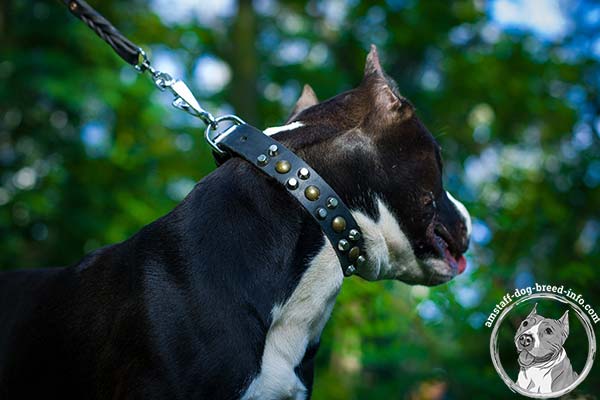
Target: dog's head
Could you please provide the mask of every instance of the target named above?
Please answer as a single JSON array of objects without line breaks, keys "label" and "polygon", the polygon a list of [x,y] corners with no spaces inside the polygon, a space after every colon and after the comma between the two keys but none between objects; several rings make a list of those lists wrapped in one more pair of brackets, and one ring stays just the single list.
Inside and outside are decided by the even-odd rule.
[{"label": "dog's head", "polygon": [[514,341],[519,355],[518,363],[522,367],[528,367],[540,362],[544,362],[559,354],[569,333],[568,309],[559,320],[550,319],[537,314],[536,308],[537,303],[528,316],[521,323],[515,335]]},{"label": "dog's head", "polygon": [[470,217],[464,206],[444,190],[442,179],[442,160],[440,146],[416,115],[415,109],[409,101],[400,95],[394,81],[387,76],[381,66],[374,45],[367,58],[363,81],[358,87],[319,103],[312,89],[306,87],[286,126],[265,131],[291,148],[322,175],[352,210],[365,238],[367,262],[356,272],[367,280],[398,279],[409,283],[433,285],[445,282],[464,270],[466,263],[463,254],[468,246],[470,230]]}]

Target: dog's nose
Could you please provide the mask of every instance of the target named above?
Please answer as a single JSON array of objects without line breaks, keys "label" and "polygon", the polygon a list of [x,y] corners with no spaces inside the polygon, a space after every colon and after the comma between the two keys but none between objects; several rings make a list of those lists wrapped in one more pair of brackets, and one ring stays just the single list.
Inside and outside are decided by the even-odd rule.
[{"label": "dog's nose", "polygon": [[528,334],[524,334],[520,336],[518,340],[520,345],[526,348],[530,347],[533,343],[533,339],[532,335]]}]

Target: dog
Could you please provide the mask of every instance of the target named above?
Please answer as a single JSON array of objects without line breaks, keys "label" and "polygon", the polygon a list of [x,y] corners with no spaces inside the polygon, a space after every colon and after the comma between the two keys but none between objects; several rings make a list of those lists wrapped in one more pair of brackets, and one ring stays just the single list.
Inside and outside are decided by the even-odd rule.
[{"label": "dog", "polygon": [[[343,280],[340,263],[317,223],[284,189],[247,162],[234,156],[199,182],[176,208],[123,242],[96,250],[71,267],[0,273],[0,399],[46,398],[75,399],[306,399],[311,397],[314,359],[322,331],[330,315]],[[387,279],[432,286],[445,283],[464,270],[472,221],[465,207],[442,188],[442,160],[438,143],[417,117],[413,105],[398,93],[395,83],[384,73],[374,46],[367,57],[364,77],[359,86],[320,103],[307,85],[285,125],[264,130],[300,156],[326,180],[350,208],[363,233],[365,262],[355,273],[368,281]]]},{"label": "dog", "polygon": [[578,374],[574,372],[569,359],[563,346],[569,334],[568,309],[559,320],[550,319],[537,314],[537,303],[526,319],[522,321],[515,335],[515,345],[519,354],[518,361],[520,368],[517,382],[518,386],[530,392],[537,393],[554,393],[570,386],[577,379]]}]

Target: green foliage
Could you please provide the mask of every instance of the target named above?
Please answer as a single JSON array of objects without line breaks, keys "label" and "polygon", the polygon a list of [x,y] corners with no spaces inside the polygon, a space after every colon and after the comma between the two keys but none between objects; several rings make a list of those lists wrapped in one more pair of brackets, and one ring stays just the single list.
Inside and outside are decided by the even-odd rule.
[{"label": "green foliage", "polygon": [[[600,312],[598,249],[600,192],[598,66],[593,55],[585,51],[594,28],[583,23],[587,11],[598,8],[586,2],[564,2],[573,29],[560,40],[545,40],[523,31],[499,32],[482,1],[290,2],[240,2],[234,16],[215,16],[208,22],[168,22],[149,1],[91,3],[120,29],[152,55],[167,54],[181,69],[181,74],[200,95],[201,103],[212,110],[232,108],[242,117],[262,127],[281,124],[304,83],[311,83],[322,100],[358,84],[369,43],[377,43],[388,73],[397,80],[402,93],[411,100],[444,149],[446,186],[466,203],[476,221],[476,237],[470,251],[468,272],[446,286],[429,289],[394,283],[368,283],[355,278],[346,281],[331,320],[323,334],[317,366],[314,399],[425,398],[436,389],[450,398],[514,398],[493,370],[488,351],[490,329],[481,325],[503,294],[532,281],[564,285],[580,293]],[[169,107],[168,96],[158,93],[150,81],[131,71],[107,46],[56,2],[7,0],[0,7],[0,269],[72,264],[93,248],[123,240],[175,206],[195,182],[215,168],[198,122]],[[207,53],[226,61],[232,70],[232,80],[222,90],[208,91],[193,80],[197,58]],[[589,394],[600,393],[600,377],[597,366],[578,391]]]}]

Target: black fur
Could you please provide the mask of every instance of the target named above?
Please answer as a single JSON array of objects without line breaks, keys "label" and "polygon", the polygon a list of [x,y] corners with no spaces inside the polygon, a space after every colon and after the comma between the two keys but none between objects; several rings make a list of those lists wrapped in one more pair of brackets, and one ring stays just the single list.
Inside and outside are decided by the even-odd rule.
[{"label": "black fur", "polygon": [[[191,194],[171,213],[144,228],[129,240],[94,252],[72,267],[40,271],[17,271],[0,275],[0,399],[25,398],[60,398],[229,399],[238,398],[252,376],[258,372],[273,305],[286,299],[293,290],[306,267],[308,258],[324,244],[318,225],[290,200],[289,195],[241,160],[232,159],[198,184]],[[312,371],[300,367],[306,382],[312,381]]]}]

